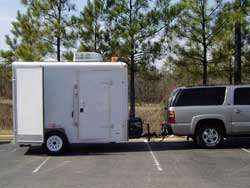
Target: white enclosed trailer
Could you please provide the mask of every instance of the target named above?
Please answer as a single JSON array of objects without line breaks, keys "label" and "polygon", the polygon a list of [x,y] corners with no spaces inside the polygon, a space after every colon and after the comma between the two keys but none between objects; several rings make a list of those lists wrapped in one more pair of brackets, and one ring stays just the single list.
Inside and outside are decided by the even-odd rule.
[{"label": "white enclosed trailer", "polygon": [[128,140],[128,90],[127,67],[125,63],[117,62],[116,63],[110,62],[72,62],[64,63],[52,62],[48,63],[44,62],[15,62],[12,64],[13,78],[13,119],[15,138],[15,142],[19,144],[43,144],[49,153],[54,154],[60,154],[68,143],[100,143],[123,142]]}]

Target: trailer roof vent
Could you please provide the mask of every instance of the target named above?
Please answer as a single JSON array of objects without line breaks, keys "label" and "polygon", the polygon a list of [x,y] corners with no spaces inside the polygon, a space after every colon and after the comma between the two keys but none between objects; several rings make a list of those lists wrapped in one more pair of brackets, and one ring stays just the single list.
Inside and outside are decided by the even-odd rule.
[{"label": "trailer roof vent", "polygon": [[74,53],[74,62],[102,62],[103,60],[103,58],[101,54],[94,52],[78,52]]}]

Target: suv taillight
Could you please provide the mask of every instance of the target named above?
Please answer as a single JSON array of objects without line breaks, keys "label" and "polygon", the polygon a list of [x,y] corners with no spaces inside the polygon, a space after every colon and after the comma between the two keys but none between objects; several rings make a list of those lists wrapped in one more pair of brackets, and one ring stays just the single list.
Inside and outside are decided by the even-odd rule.
[{"label": "suv taillight", "polygon": [[173,111],[168,111],[168,122],[171,123],[175,123],[175,112]]}]

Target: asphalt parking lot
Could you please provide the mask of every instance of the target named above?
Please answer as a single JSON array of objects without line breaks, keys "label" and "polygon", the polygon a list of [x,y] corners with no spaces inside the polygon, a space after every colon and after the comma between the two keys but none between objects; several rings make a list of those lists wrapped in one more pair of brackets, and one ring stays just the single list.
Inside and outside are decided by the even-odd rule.
[{"label": "asphalt parking lot", "polygon": [[166,141],[162,142],[156,141],[146,142],[142,140],[119,144],[103,144],[77,145],[73,146],[70,152],[62,156],[50,157],[43,153],[40,147],[21,148],[9,143],[4,142],[0,143],[0,188],[69,188],[102,187],[106,188],[135,187],[152,187],[156,188],[161,187],[188,187],[192,188],[221,187],[250,187],[250,139],[237,140],[226,141],[220,149],[199,149],[190,141],[181,140],[179,141]]}]

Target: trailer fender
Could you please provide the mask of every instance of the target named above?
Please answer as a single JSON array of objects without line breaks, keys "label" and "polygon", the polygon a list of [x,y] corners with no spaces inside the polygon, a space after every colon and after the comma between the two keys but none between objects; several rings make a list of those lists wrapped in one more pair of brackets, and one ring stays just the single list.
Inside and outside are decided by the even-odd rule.
[{"label": "trailer fender", "polygon": [[47,136],[45,135],[51,132],[58,132],[63,133],[67,140],[68,142],[68,139],[64,128],[47,128],[46,127],[44,136]]}]

